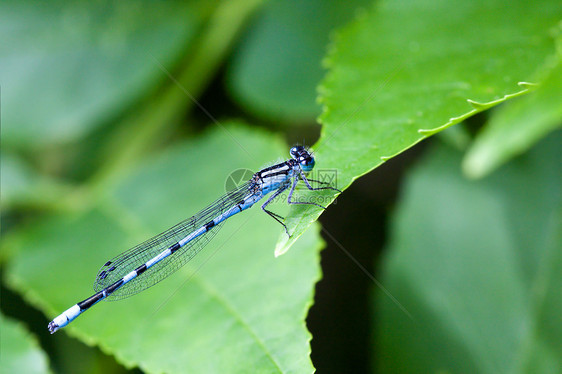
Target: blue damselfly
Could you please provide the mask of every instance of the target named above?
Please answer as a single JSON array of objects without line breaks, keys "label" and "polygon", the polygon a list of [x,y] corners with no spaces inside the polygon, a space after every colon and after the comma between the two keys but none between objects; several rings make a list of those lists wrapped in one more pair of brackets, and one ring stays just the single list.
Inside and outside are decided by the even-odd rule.
[{"label": "blue damselfly", "polygon": [[[136,246],[105,263],[99,271],[94,284],[95,294],[71,307],[55,318],[48,324],[48,329],[52,333],[65,326],[98,302],[105,299],[116,300],[126,298],[147,289],[170,275],[188,262],[213,238],[221,224],[230,217],[251,207],[269,193],[274,192],[260,208],[282,225],[289,236],[288,230],[281,216],[268,210],[267,206],[285,190],[290,189],[287,200],[288,204],[311,204],[324,208],[322,205],[308,201],[293,201],[292,197],[298,182],[302,180],[308,189],[313,191],[329,189],[342,192],[332,186],[325,186],[313,188],[305,175],[314,169],[315,160],[311,152],[302,146],[296,146],[290,149],[291,158],[284,162],[265,168],[254,174],[251,179],[226,194],[198,213],[156,236]],[[313,181],[322,184],[326,182]]]}]

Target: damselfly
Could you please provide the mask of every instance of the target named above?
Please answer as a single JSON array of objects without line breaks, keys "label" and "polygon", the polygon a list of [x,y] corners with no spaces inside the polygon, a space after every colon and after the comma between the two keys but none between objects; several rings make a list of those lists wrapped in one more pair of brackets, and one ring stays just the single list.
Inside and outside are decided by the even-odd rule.
[{"label": "damselfly", "polygon": [[287,226],[282,222],[284,218],[266,208],[273,200],[289,188],[287,204],[310,204],[325,208],[315,202],[303,201],[293,201],[292,197],[299,180],[303,181],[308,189],[313,191],[329,189],[342,192],[332,186],[312,187],[309,181],[328,184],[324,182],[307,179],[306,174],[313,170],[315,163],[313,155],[304,146],[296,146],[290,149],[291,158],[286,161],[266,168],[254,174],[251,179],[228,193],[192,217],[183,221],[160,234],[136,246],[105,263],[99,271],[94,283],[95,294],[69,308],[50,322],[47,329],[52,333],[67,325],[85,311],[98,302],[105,299],[116,300],[126,298],[142,291],[164,279],[189,261],[209,242],[219,229],[221,223],[230,217],[251,207],[269,193],[274,192],[260,208],[282,225],[289,236]]}]

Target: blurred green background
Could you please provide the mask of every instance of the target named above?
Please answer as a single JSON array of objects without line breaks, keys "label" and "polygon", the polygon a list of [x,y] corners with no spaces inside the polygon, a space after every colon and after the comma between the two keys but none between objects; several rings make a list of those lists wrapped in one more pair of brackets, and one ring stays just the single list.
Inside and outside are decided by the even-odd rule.
[{"label": "blurred green background", "polygon": [[[198,1],[44,2],[8,0],[0,3],[1,173],[1,242],[0,365],[5,373],[246,372],[392,373],[396,372],[483,373],[562,373],[562,131],[562,7],[559,1],[376,1]],[[282,202],[275,205],[295,233],[287,248],[281,227],[256,207],[228,221],[199,257],[165,281],[135,297],[116,303],[101,303],[53,336],[45,328],[50,319],[89,295],[96,272],[106,260],[197,212],[222,194],[228,174],[240,168],[255,170],[287,157],[289,147],[297,143],[314,146],[318,168],[337,171],[338,187],[345,190],[325,212],[314,208],[288,209]]]}]

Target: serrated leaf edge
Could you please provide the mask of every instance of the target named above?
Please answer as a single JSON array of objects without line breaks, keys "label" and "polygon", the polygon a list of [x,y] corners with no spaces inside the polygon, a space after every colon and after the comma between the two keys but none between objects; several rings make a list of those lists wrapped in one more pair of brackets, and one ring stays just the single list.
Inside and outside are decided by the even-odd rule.
[{"label": "serrated leaf edge", "polygon": [[455,117],[451,117],[448,122],[441,126],[431,129],[419,129],[418,133],[427,137],[435,134],[476,114],[495,106],[508,100],[525,94],[529,92],[539,85],[535,83],[525,82],[518,82],[518,86],[523,88],[523,89],[514,93],[506,94],[502,97],[498,99],[483,103],[470,99],[465,100],[474,108],[470,111]]}]

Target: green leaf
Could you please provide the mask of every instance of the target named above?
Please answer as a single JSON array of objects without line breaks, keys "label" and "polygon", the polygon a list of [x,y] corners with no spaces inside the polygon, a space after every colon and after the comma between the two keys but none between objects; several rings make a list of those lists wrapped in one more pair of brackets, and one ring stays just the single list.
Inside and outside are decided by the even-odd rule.
[{"label": "green leaf", "polygon": [[2,86],[3,140],[19,146],[26,146],[68,141],[80,138],[133,103],[162,79],[162,73],[154,62],[153,56],[166,65],[175,61],[191,39],[202,20],[197,16],[205,13],[197,10],[197,5],[180,1],[168,2],[137,1],[105,2],[75,2],[61,1],[45,3],[26,1],[3,1],[0,6],[0,34],[3,42],[0,47],[0,67]]},{"label": "green leaf", "polygon": [[41,373],[49,373],[48,362],[47,357],[40,347],[35,338],[19,323],[6,317],[0,313],[0,320],[1,330],[0,339],[2,370],[3,373],[24,373],[28,374]]},{"label": "green leaf", "polygon": [[413,316],[410,320],[386,294],[377,291],[378,316],[376,344],[380,372],[412,372],[553,373],[562,370],[562,301],[560,297],[562,256],[562,180],[551,172],[559,167],[559,153],[562,131],[545,139],[527,154],[515,160],[483,180],[471,181],[463,177],[460,168],[462,154],[442,146],[434,148],[410,175],[392,224],[388,256],[382,264],[382,283],[393,297]]},{"label": "green leaf", "polygon": [[367,0],[340,1],[334,0],[314,0],[295,2],[273,0],[265,4],[256,21],[249,29],[246,36],[234,57],[228,71],[227,82],[233,97],[250,112],[270,120],[291,122],[298,121],[313,121],[320,113],[320,108],[316,101],[316,87],[323,77],[321,65],[331,30],[351,19],[357,7],[369,4]]},{"label": "green leaf", "polygon": [[[125,301],[98,304],[59,333],[67,333],[89,344],[97,345],[128,367],[137,366],[148,372],[230,372],[287,372],[312,372],[309,339],[304,320],[312,301],[314,285],[320,276],[318,252],[321,245],[317,228],[304,237],[291,255],[276,260],[271,250],[282,227],[260,210],[257,206],[226,221],[215,238],[195,260],[161,283]],[[7,270],[9,284],[53,317],[91,293],[90,285],[101,265],[124,250],[190,216],[223,194],[228,174],[242,167],[257,168],[289,151],[280,140],[255,130],[229,126],[227,131],[217,130],[197,140],[184,144],[142,163],[137,169],[121,174],[121,179],[105,189],[86,211],[54,216],[33,225],[10,242],[19,250]]]},{"label": "green leaf", "polygon": [[[553,0],[543,0],[538,2],[514,1],[507,6],[504,1],[497,0],[463,1],[383,1],[374,9],[340,31],[326,61],[329,71],[320,88],[320,100],[325,108],[320,120],[324,125],[320,139],[315,148],[318,168],[336,168],[339,188],[343,190],[357,178],[422,140],[479,112],[526,91],[517,83],[528,82],[533,73],[554,50],[549,29],[558,22],[562,13],[562,2]],[[293,233],[291,240],[281,239],[276,252],[282,254],[323,211],[315,206],[301,207],[293,210],[287,219]]]},{"label": "green leaf", "polygon": [[547,134],[562,125],[562,65],[559,59],[551,60],[551,64],[541,83],[535,92],[512,102],[495,112],[486,126],[476,140],[467,154],[463,163],[463,169],[468,176],[478,178],[486,175],[511,158],[526,151],[539,140]]}]

